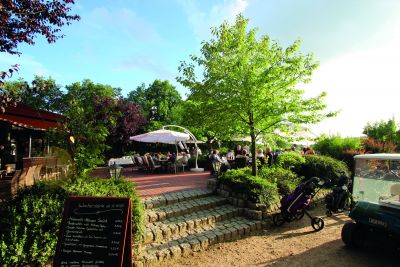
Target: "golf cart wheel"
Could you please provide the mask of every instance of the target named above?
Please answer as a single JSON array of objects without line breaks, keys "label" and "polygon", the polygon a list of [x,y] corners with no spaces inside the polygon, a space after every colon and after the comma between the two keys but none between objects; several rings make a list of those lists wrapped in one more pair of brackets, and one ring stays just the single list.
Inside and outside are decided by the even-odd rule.
[{"label": "golf cart wheel", "polygon": [[329,217],[333,216],[332,215],[332,211],[331,210],[327,210],[326,212],[326,216]]},{"label": "golf cart wheel", "polygon": [[275,213],[277,214],[273,215],[273,222],[275,226],[281,226],[285,223],[285,219],[283,215],[281,214],[283,213]]},{"label": "golf cart wheel", "polygon": [[353,249],[362,247],[364,242],[364,237],[363,232],[361,227],[355,223],[351,222],[346,222],[348,223],[345,223],[342,229],[341,236],[342,240],[348,248],[353,248]]},{"label": "golf cart wheel", "polygon": [[322,219],[318,217],[315,217],[311,219],[311,224],[314,230],[317,232],[323,229],[324,227],[324,223],[323,219]]},{"label": "golf cart wheel", "polygon": [[303,210],[299,211],[294,215],[296,216],[294,216],[296,220],[300,220],[304,217],[305,211]]}]

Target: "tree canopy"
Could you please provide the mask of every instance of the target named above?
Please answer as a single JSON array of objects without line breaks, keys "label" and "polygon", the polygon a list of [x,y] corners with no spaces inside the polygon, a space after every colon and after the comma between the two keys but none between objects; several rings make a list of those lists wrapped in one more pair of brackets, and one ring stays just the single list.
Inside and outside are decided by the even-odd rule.
[{"label": "tree canopy", "polygon": [[[2,0],[0,4],[0,52],[12,54],[21,54],[17,49],[19,44],[24,43],[32,45],[35,43],[34,40],[38,35],[44,36],[49,43],[54,43],[57,39],[65,37],[61,32],[61,27],[65,25],[69,25],[72,21],[81,19],[77,14],[71,14],[71,7],[74,3],[74,0]],[[19,69],[19,65],[13,65],[4,71],[0,71],[0,112],[4,112],[6,107],[10,105],[16,105],[16,97],[13,91],[6,90],[3,86],[6,79],[11,77]]]},{"label": "tree canopy", "polygon": [[[261,133],[270,132],[281,127],[287,127],[287,123],[296,124],[304,124],[315,123],[328,116],[335,114],[322,112],[326,107],[323,101],[325,94],[310,98],[305,98],[302,90],[298,89],[301,84],[309,82],[312,74],[318,65],[314,60],[312,54],[304,55],[299,52],[300,41],[296,41],[285,49],[267,36],[257,37],[257,29],[247,30],[249,20],[238,14],[235,24],[231,25],[226,21],[217,28],[212,29],[213,39],[202,42],[201,51],[201,56],[192,55],[190,63],[182,62],[179,68],[181,76],[176,79],[183,85],[190,89],[190,99],[196,102],[203,114],[211,119],[210,125],[219,125],[218,129],[229,129],[234,128],[237,133],[251,136],[253,161],[252,171],[256,175],[255,146],[256,137]],[[195,76],[200,70],[202,73],[201,77]]]},{"label": "tree canopy", "polygon": [[156,80],[147,87],[143,84],[142,84],[128,94],[127,100],[141,106],[144,115],[147,119],[149,123],[147,130],[159,129],[161,125],[170,124],[179,124],[182,99],[179,93],[174,86],[170,84],[167,80],[164,81]]}]

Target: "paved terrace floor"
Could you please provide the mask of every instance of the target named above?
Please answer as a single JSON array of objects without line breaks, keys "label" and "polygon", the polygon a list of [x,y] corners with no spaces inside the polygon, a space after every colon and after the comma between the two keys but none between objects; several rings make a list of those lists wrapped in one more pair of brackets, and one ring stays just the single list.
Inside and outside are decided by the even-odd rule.
[{"label": "paved terrace floor", "polygon": [[[173,192],[191,189],[206,188],[208,179],[210,175],[210,171],[197,173],[187,171],[183,172],[179,172],[176,174],[162,174],[158,173],[152,174],[132,170],[131,168],[125,168],[123,171],[123,177],[128,180],[136,183],[139,195],[145,198],[146,197],[154,196],[169,192]],[[92,176],[107,178],[109,177],[107,168],[98,168],[92,172]]]}]

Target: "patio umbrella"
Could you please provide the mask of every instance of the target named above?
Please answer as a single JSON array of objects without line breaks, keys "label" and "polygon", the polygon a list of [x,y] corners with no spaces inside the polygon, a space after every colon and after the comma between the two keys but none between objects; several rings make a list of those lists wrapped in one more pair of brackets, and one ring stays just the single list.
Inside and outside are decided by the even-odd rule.
[{"label": "patio umbrella", "polygon": [[179,142],[184,142],[190,139],[190,138],[189,134],[170,130],[160,129],[162,130],[158,130],[130,137],[130,140],[138,141],[139,142],[156,143],[175,144]]}]

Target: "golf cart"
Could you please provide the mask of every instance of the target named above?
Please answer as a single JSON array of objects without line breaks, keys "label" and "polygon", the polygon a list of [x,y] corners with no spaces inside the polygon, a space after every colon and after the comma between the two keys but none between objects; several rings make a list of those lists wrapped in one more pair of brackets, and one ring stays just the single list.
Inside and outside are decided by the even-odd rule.
[{"label": "golf cart", "polygon": [[376,242],[384,238],[386,244],[391,244],[400,245],[400,154],[366,154],[355,156],[355,171],[352,192],[354,202],[349,215],[355,222],[349,222],[344,225],[342,229],[342,240],[348,246],[354,248],[363,246],[368,241],[374,240]]}]

